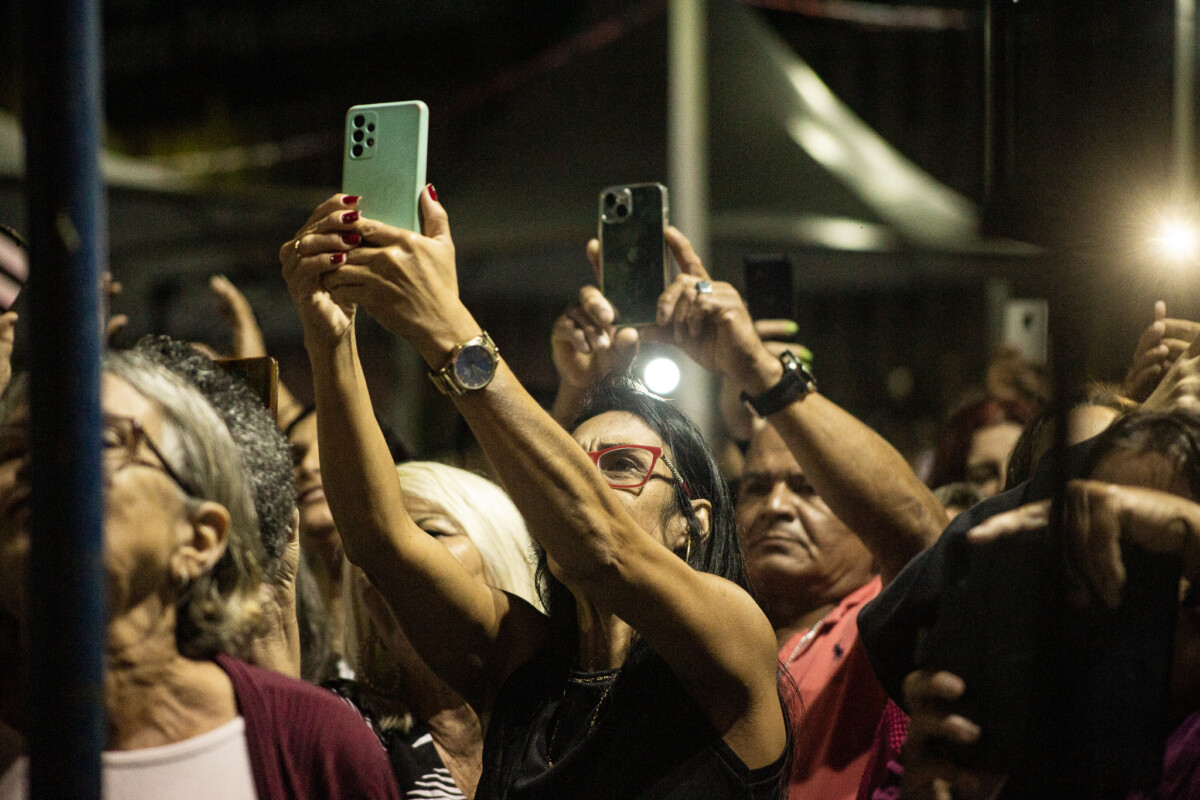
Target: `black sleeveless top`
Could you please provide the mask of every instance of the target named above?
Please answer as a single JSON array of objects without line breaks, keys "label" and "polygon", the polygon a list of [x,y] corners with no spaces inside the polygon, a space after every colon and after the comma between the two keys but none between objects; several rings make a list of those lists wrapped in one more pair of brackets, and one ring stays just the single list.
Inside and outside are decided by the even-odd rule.
[{"label": "black sleeveless top", "polygon": [[551,644],[525,663],[502,685],[485,736],[482,776],[475,800],[728,800],[773,800],[782,796],[791,740],[780,758],[766,767],[751,770],[731,751],[665,662],[656,654],[618,670],[599,673],[572,672],[574,657]]}]

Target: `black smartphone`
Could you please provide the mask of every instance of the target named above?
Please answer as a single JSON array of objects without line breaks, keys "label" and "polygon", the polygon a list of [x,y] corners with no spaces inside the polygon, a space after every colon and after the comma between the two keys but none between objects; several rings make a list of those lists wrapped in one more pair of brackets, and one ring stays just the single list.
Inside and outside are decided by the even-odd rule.
[{"label": "black smartphone", "polygon": [[668,223],[668,195],[666,187],[657,183],[606,187],[599,196],[600,289],[616,310],[618,326],[645,326],[655,324],[658,299],[673,277],[664,234]]},{"label": "black smartphone", "polygon": [[256,357],[239,359],[220,359],[214,362],[232,374],[242,377],[273,416],[277,413],[278,399],[278,363],[273,357]]},{"label": "black smartphone", "polygon": [[793,283],[793,265],[789,256],[783,253],[758,255],[747,255],[744,259],[744,297],[752,319],[793,319],[795,314]]}]

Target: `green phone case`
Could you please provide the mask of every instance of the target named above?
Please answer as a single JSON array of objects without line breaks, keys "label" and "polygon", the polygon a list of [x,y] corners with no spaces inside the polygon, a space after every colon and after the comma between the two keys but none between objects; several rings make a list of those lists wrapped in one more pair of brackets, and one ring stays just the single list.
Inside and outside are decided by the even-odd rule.
[{"label": "green phone case", "polygon": [[425,185],[428,129],[428,108],[421,100],[353,106],[346,114],[342,189],[344,193],[363,197],[358,206],[365,216],[411,231],[420,231],[419,196]]}]

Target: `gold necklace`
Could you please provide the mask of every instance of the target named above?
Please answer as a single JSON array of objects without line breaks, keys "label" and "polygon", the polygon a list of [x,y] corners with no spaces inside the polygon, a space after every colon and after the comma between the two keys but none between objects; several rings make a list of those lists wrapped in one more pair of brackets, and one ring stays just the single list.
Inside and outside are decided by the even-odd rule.
[{"label": "gold necklace", "polygon": [[553,767],[554,763],[552,754],[563,707],[565,703],[567,689],[571,683],[593,686],[608,681],[592,713],[588,727],[588,734],[593,729],[598,718],[600,710],[608,696],[620,673],[620,667],[610,675],[589,676],[585,675],[570,675],[564,686],[560,701],[560,708],[555,712],[554,720],[547,746],[547,763],[549,767]]}]

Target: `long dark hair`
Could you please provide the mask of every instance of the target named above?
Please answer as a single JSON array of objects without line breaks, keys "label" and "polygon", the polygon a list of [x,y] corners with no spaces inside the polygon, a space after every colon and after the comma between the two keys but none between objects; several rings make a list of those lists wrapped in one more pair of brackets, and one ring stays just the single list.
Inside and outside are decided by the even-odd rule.
[{"label": "long dark hair", "polygon": [[1167,412],[1133,412],[1116,420],[1098,436],[1085,461],[1083,474],[1090,476],[1103,458],[1115,451],[1122,450],[1135,454],[1159,453],[1174,463],[1177,473],[1186,480],[1193,498],[1200,497],[1200,414],[1192,411],[1177,409]]},{"label": "long dark hair", "polygon": [[[583,409],[569,429],[574,429],[587,420],[611,411],[626,411],[641,420],[659,436],[686,488],[678,481],[674,482],[675,507],[666,510],[668,518],[676,509],[684,515],[688,530],[688,543],[676,552],[694,569],[727,578],[753,595],[745,570],[735,522],[733,498],[714,458],[697,426],[670,402],[652,393],[640,381],[614,373],[593,387]],[[539,547],[537,573],[539,590],[557,636],[570,636],[571,643],[577,643],[578,635],[574,597],[549,571],[545,551]],[[706,499],[711,505],[709,530],[706,535],[692,505],[691,499]],[[630,653],[628,662],[641,661],[650,649],[638,638]]]}]

